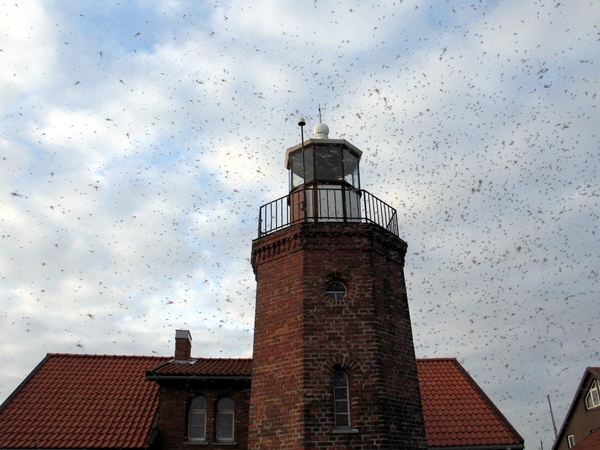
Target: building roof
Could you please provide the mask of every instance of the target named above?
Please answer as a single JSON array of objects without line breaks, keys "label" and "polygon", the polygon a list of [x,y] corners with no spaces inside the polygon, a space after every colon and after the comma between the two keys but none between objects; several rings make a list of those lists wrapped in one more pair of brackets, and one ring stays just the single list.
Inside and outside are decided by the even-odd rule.
[{"label": "building roof", "polygon": [[441,358],[437,359],[418,359],[417,363],[426,433],[427,444],[431,448],[467,446],[483,446],[510,445],[518,448],[523,446],[523,439],[469,375],[455,358]]},{"label": "building roof", "polygon": [[[204,378],[217,377],[249,379],[252,368],[252,359],[222,359],[204,358],[181,362],[164,357],[49,354],[0,407],[0,449],[34,448],[57,449],[82,448],[91,449],[106,448],[139,449],[147,447],[153,436],[152,426],[158,408],[158,384],[146,379],[189,377]],[[449,448],[466,445],[476,446],[511,445],[515,448],[522,447],[523,440],[457,361],[453,358],[416,360],[420,384],[428,447],[433,448]]]},{"label": "building roof", "polygon": [[138,449],[147,447],[158,405],[158,387],[156,383],[145,381],[145,370],[168,359],[158,357],[49,354],[0,407],[0,448],[37,448],[54,449],[85,448],[89,449],[106,448]]},{"label": "building roof", "polygon": [[219,377],[250,378],[252,371],[252,358],[231,359],[217,358],[200,358],[186,361],[169,360],[151,369],[146,372],[148,379],[175,378],[185,377],[196,378]]},{"label": "building roof", "polygon": [[597,429],[574,446],[570,450],[598,450],[600,447],[600,431]]}]

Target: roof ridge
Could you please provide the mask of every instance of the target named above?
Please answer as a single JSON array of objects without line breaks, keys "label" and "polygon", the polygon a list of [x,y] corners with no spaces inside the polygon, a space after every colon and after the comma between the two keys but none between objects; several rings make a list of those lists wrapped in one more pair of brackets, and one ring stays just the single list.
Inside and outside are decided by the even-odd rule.
[{"label": "roof ridge", "polygon": [[444,361],[457,361],[457,357],[433,357],[431,358],[416,358],[417,363],[418,362],[425,362]]},{"label": "roof ridge", "polygon": [[140,359],[142,358],[149,359],[147,358],[158,359],[168,359],[173,357],[171,356],[147,355],[129,355],[107,354],[92,354],[64,353],[47,353],[47,356],[52,357],[69,357],[106,358],[136,358]]},{"label": "roof ridge", "polygon": [[[113,354],[97,354],[81,353],[83,354],[75,353],[59,353],[51,352],[46,354],[49,357],[59,357],[82,358],[133,358],[146,359],[150,358],[155,359],[173,359],[173,356],[147,355],[135,355]],[[191,357],[190,360],[201,361],[249,361],[253,359],[252,357]]]},{"label": "roof ridge", "polygon": [[[173,359],[173,356],[157,355],[138,355],[116,354],[100,354],[78,353],[63,353],[51,352],[46,355],[52,357],[78,357],[85,358],[83,357],[92,358],[141,358],[164,359]],[[253,357],[191,357],[190,360],[202,361],[214,361],[249,360],[247,361],[253,360]],[[448,361],[457,361],[457,357],[423,357],[421,358],[416,358],[416,361],[421,362]],[[591,370],[595,369],[600,371],[600,367],[589,367]]]},{"label": "roof ridge", "polygon": [[244,357],[246,358],[236,357],[227,358],[219,357],[193,357],[190,359],[199,361],[202,360],[206,360],[217,361],[217,360],[221,361],[242,360],[251,360],[254,358],[250,357]]},{"label": "roof ridge", "polygon": [[518,432],[499,409],[491,399],[462,365],[455,358],[455,363],[458,369],[462,373],[466,380],[471,386],[474,391],[478,392],[481,397],[495,412],[497,416],[503,424],[523,446],[524,444],[524,440]]}]

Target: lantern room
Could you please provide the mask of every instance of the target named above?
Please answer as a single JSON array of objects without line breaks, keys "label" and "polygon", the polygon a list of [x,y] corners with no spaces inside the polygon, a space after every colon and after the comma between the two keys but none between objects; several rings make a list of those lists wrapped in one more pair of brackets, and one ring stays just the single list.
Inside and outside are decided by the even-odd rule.
[{"label": "lantern room", "polygon": [[301,128],[301,143],[290,148],[286,151],[285,164],[289,172],[290,194],[262,205],[259,212],[258,229],[259,237],[275,232],[293,224],[304,223],[371,223],[381,226],[398,237],[398,225],[396,210],[361,188],[359,168],[362,151],[344,139],[329,139],[329,128],[321,122],[314,127],[314,138],[304,140],[305,119],[300,119],[299,124]]},{"label": "lantern room", "polygon": [[344,139],[328,139],[328,127],[321,123],[316,125],[314,129],[315,139],[310,139],[287,150],[286,157],[286,167],[290,172],[290,192],[302,185],[306,187],[313,184],[336,185],[342,185],[349,188],[360,189],[359,164],[362,152]]},{"label": "lantern room", "polygon": [[303,142],[287,150],[286,157],[286,167],[289,171],[290,177],[290,211],[292,223],[302,219],[312,221],[355,221],[360,220],[360,187],[359,164],[362,152],[344,139],[328,139],[329,128],[324,124],[320,123],[314,127],[315,138]]}]

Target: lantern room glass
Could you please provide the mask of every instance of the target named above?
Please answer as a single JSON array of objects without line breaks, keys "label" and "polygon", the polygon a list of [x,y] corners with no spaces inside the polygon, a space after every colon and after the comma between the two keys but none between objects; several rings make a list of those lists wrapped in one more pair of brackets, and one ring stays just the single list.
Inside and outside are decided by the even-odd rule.
[{"label": "lantern room glass", "polygon": [[300,186],[315,182],[330,184],[348,185],[356,189],[360,189],[359,168],[359,157],[354,154],[348,149],[342,146],[335,146],[331,145],[325,146],[319,145],[315,146],[311,145],[299,150],[291,156],[290,178],[292,190]]},{"label": "lantern room glass", "polygon": [[327,147],[317,147],[315,154],[315,177],[317,181],[339,181],[343,179],[343,169],[342,148],[329,146]]},{"label": "lantern room glass", "polygon": [[346,149],[343,154],[344,180],[349,184],[355,188],[360,189],[359,170],[358,171],[359,161],[358,157]]}]

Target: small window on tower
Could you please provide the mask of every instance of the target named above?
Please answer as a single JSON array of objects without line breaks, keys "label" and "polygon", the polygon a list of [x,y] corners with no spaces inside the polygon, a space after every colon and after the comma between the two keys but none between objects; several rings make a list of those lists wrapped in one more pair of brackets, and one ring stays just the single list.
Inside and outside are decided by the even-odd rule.
[{"label": "small window on tower", "polygon": [[350,404],[349,399],[348,378],[345,372],[338,371],[334,375],[333,382],[334,380],[334,403],[335,427],[339,429],[345,429],[350,428]]},{"label": "small window on tower", "polygon": [[347,290],[345,284],[340,281],[332,281],[327,284],[326,291],[326,296],[333,299],[341,299],[346,297]]}]

